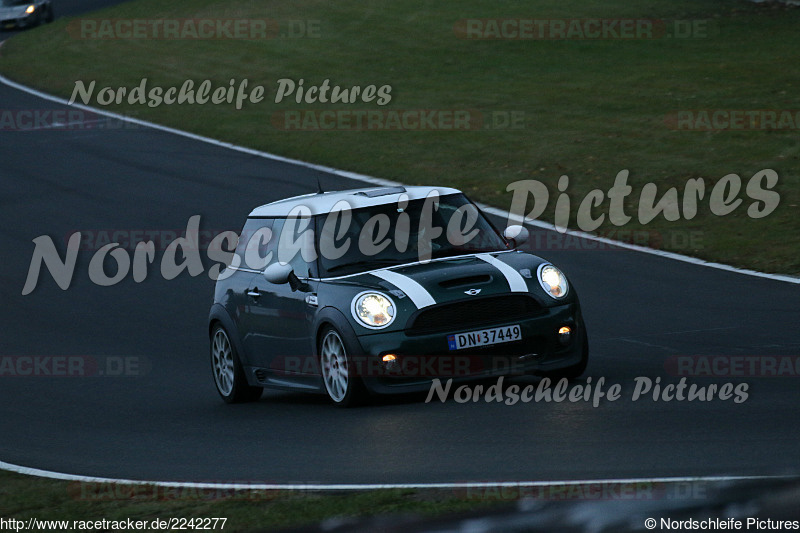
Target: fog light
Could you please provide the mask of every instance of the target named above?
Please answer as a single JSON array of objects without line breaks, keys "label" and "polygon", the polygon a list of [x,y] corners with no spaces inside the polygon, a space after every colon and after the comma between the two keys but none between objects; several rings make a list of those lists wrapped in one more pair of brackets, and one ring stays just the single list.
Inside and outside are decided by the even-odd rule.
[{"label": "fog light", "polygon": [[396,376],[400,374],[400,362],[395,354],[388,353],[381,356],[382,364],[383,364],[382,368],[379,372],[379,375],[386,376]]},{"label": "fog light", "polygon": [[562,326],[558,331],[558,336],[559,342],[563,345],[567,345],[570,340],[572,331],[569,326]]}]

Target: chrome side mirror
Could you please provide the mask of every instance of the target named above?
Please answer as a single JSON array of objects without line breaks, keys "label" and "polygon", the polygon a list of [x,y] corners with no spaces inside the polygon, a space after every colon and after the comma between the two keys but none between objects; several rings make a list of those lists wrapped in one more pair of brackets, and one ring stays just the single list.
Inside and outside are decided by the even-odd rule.
[{"label": "chrome side mirror", "polygon": [[280,285],[288,282],[292,273],[292,267],[288,264],[282,264],[279,262],[275,262],[266,268],[263,273],[264,277],[271,283]]},{"label": "chrome side mirror", "polygon": [[506,228],[503,234],[506,239],[512,241],[514,248],[516,248],[527,242],[530,237],[530,233],[524,226],[518,225],[511,225]]}]

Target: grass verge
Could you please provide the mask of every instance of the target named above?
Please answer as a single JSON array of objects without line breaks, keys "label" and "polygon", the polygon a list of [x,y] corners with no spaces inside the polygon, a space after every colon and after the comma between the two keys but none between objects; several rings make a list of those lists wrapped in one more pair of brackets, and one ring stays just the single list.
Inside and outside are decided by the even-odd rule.
[{"label": "grass verge", "polygon": [[129,520],[151,522],[155,520],[206,518],[228,518],[224,528],[225,532],[284,529],[315,525],[324,521],[381,515],[415,516],[428,518],[497,507],[501,503],[494,501],[462,498],[453,490],[385,490],[332,493],[281,491],[238,491],[207,489],[182,489],[158,487],[150,485],[121,485],[57,481],[0,471],[0,518],[26,521],[30,519],[68,521],[72,530],[75,521],[124,521]]}]

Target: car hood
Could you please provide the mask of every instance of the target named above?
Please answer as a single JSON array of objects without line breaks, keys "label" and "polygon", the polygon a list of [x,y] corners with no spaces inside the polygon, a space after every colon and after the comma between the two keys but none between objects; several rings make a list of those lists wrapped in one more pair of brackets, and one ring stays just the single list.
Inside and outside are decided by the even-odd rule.
[{"label": "car hood", "polygon": [[519,252],[503,252],[478,254],[435,260],[422,264],[418,263],[375,270],[347,278],[341,281],[363,288],[382,290],[401,298],[407,297],[417,309],[439,304],[479,297],[516,292],[521,293],[530,293],[543,298],[547,297],[537,281],[537,267],[545,261],[535,255]]}]

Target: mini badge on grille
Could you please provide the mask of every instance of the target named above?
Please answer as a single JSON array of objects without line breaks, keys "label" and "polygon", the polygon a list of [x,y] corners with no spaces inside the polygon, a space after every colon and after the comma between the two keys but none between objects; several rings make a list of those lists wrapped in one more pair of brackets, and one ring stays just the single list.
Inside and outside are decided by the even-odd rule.
[{"label": "mini badge on grille", "polygon": [[465,294],[473,296],[479,294],[481,291],[481,289],[471,289],[463,292],[465,293]]}]

